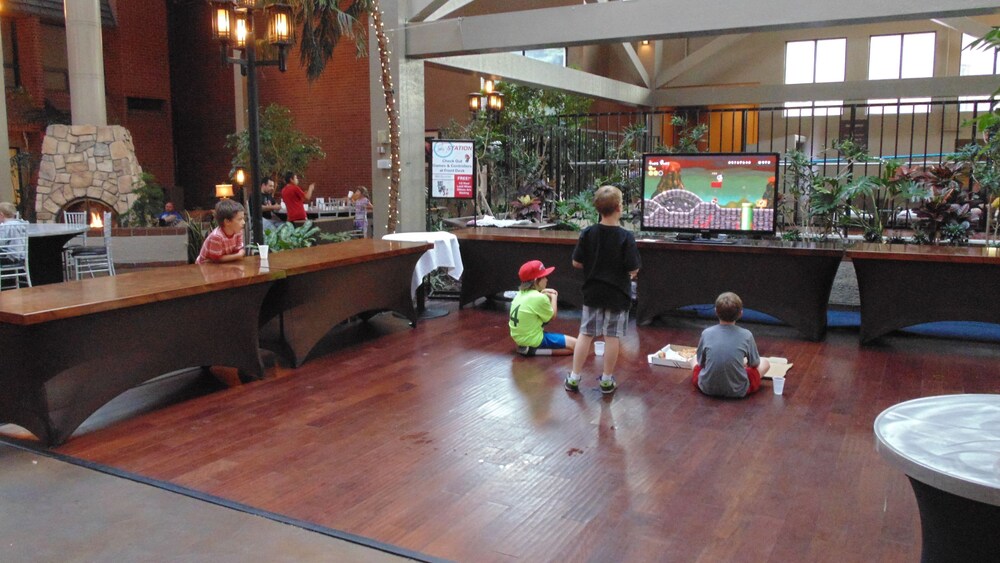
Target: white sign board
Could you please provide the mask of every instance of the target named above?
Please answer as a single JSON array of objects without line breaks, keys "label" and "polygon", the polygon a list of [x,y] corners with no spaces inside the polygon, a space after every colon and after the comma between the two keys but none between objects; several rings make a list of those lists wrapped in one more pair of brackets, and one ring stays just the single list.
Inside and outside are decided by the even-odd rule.
[{"label": "white sign board", "polygon": [[475,195],[475,160],[474,143],[470,140],[444,140],[436,139],[431,141],[431,177],[430,198],[439,198],[473,199]]}]

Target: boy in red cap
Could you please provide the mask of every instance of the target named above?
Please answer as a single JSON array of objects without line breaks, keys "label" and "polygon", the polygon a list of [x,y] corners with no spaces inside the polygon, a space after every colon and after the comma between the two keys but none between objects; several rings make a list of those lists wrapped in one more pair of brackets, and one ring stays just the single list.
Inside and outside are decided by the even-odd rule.
[{"label": "boy in red cap", "polygon": [[517,346],[517,352],[525,356],[544,355],[571,355],[577,339],[563,334],[544,332],[542,326],[556,316],[558,291],[547,287],[548,276],[554,271],[554,267],[546,268],[541,261],[533,260],[523,264],[519,271],[520,285],[519,291],[511,303],[509,321],[510,333]]}]

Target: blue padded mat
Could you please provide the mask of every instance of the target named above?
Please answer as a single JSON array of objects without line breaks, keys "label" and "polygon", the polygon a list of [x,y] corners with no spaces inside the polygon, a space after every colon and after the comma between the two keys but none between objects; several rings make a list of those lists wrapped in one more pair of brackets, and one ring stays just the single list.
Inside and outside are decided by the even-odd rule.
[{"label": "blue padded mat", "polygon": [[[1000,324],[958,321],[948,321],[920,324],[905,328],[901,332],[933,337],[986,342],[1000,342]],[[827,314],[828,328],[855,328],[860,327],[860,312],[845,310],[829,310]],[[780,320],[764,313],[750,309],[744,309],[743,320],[747,322],[778,325],[783,324]],[[707,304],[682,307],[681,310],[693,312],[702,318],[715,318],[714,305]]]}]

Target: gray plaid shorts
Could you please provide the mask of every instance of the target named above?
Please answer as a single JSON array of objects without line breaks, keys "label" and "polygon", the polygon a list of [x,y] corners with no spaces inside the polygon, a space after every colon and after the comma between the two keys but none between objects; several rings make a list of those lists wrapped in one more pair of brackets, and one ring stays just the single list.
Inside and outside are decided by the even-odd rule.
[{"label": "gray plaid shorts", "polygon": [[584,305],[582,311],[580,332],[585,335],[592,336],[602,336],[615,337],[619,338],[625,336],[628,322],[628,310],[618,311],[610,311],[605,309],[593,308]]}]

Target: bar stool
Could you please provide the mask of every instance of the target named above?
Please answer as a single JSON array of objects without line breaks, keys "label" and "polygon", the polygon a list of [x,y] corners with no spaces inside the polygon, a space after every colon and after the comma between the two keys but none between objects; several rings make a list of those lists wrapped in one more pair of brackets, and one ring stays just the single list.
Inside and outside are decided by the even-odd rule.
[{"label": "bar stool", "polygon": [[16,288],[22,287],[22,282],[26,288],[32,286],[28,266],[28,236],[27,232],[28,222],[13,219],[0,223],[0,291],[6,284],[6,280],[13,280]]}]

